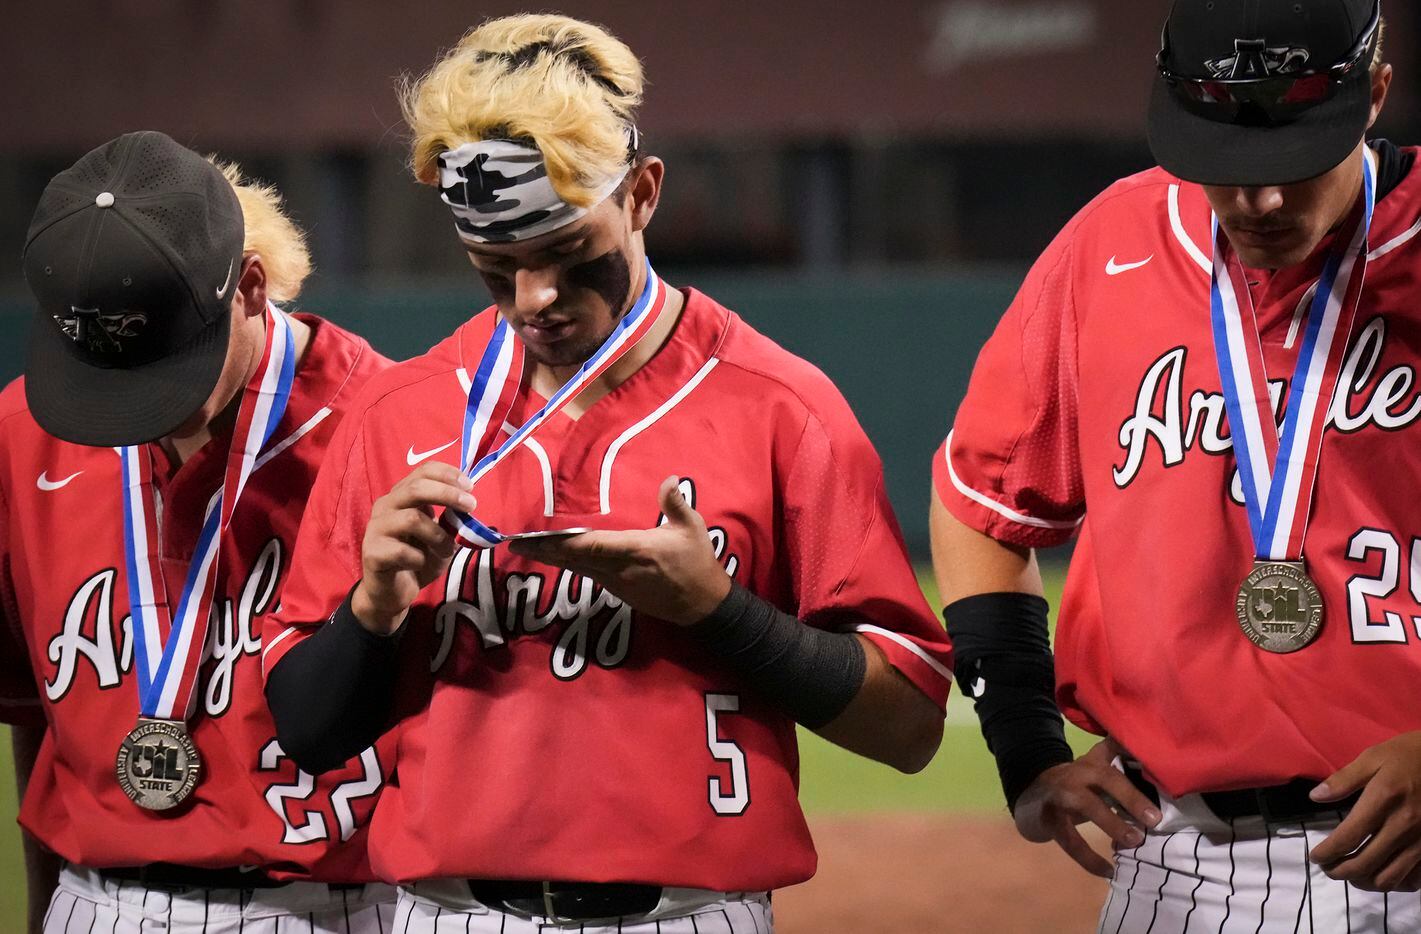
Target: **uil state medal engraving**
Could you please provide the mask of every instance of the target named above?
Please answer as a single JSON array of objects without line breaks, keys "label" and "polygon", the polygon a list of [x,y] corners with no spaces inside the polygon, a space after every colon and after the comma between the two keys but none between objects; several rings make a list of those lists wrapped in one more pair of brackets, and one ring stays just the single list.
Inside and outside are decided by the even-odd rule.
[{"label": "uil state medal engraving", "polygon": [[140,717],[137,725],[122,742],[116,761],[116,774],[119,785],[128,797],[142,808],[158,811],[170,809],[182,803],[191,793],[200,778],[202,760],[184,725],[180,722]]},{"label": "uil state medal engraving", "polygon": [[1241,586],[1236,603],[1236,609],[1240,625],[1248,639],[1263,650],[1278,654],[1288,654],[1304,648],[1315,640],[1320,630],[1323,616],[1323,603],[1320,593],[1300,562],[1273,562],[1259,561]]}]

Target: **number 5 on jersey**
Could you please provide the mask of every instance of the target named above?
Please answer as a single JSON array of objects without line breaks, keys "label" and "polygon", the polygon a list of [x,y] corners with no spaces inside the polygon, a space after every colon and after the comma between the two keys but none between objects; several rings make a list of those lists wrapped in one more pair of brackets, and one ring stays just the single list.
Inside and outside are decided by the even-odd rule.
[{"label": "number 5 on jersey", "polygon": [[707,744],[713,759],[729,764],[730,778],[728,784],[722,777],[713,775],[708,779],[708,800],[715,813],[721,816],[736,816],[744,813],[750,802],[746,761],[743,750],[735,742],[721,738],[718,733],[717,716],[722,713],[737,713],[740,709],[740,699],[737,694],[705,694]]}]

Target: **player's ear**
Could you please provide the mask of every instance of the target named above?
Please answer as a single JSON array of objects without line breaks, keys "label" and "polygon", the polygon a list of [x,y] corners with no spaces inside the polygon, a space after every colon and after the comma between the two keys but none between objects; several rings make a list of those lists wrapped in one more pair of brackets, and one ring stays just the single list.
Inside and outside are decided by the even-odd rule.
[{"label": "player's ear", "polygon": [[1384,107],[1392,80],[1394,72],[1391,64],[1383,64],[1373,72],[1371,86],[1371,108],[1368,125],[1368,129],[1371,129],[1378,119]]},{"label": "player's ear", "polygon": [[649,224],[658,204],[664,172],[664,162],[657,157],[648,156],[640,159],[632,170],[632,177],[627,197],[630,205],[633,232],[643,231]]},{"label": "player's ear", "polygon": [[233,308],[246,317],[251,317],[263,314],[267,306],[266,273],[260,254],[248,253],[244,257],[233,300]]}]

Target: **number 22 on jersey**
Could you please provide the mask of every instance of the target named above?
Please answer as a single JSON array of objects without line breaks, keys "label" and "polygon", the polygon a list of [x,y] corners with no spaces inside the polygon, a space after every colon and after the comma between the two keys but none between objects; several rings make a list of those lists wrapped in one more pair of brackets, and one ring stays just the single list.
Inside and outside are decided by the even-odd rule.
[{"label": "number 22 on jersey", "polygon": [[[265,800],[282,822],[284,829],[282,842],[288,844],[303,844],[332,839],[331,826],[317,796],[317,782],[315,776],[297,768],[295,780],[288,783],[273,782],[264,793]],[[336,835],[340,841],[347,841],[353,836],[359,824],[355,810],[355,802],[375,796],[385,779],[374,746],[362,752],[356,764],[361,774],[335,785],[329,791],[329,810],[334,817]],[[272,738],[260,751],[258,772],[272,773],[281,771],[281,764],[287,757],[276,738]]]}]

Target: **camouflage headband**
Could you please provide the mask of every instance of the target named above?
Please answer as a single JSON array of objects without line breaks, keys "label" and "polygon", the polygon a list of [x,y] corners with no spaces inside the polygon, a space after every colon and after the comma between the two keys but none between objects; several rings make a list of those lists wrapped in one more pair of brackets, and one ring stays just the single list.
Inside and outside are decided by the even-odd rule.
[{"label": "camouflage headband", "polygon": [[[543,235],[580,219],[590,210],[565,203],[551,184],[541,152],[534,145],[508,140],[481,140],[441,153],[439,157],[441,200],[453,210],[460,238],[471,243],[502,243],[522,241]],[[621,172],[605,180],[595,191],[593,206],[601,203],[621,184],[630,168],[629,163]],[[636,130],[630,130],[632,153],[636,146]]]}]

